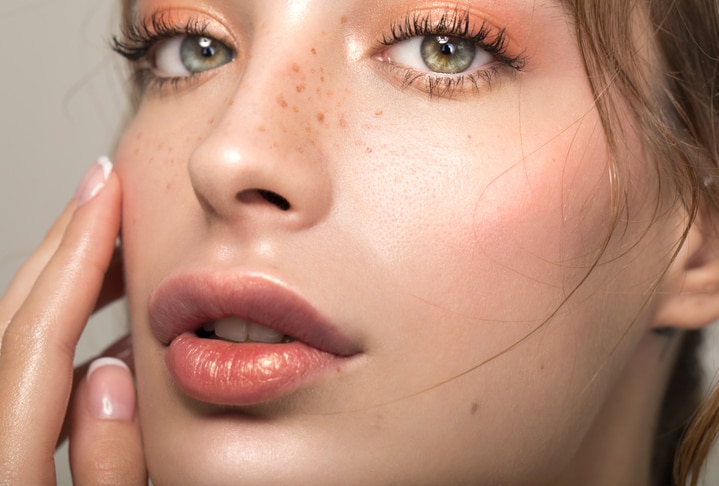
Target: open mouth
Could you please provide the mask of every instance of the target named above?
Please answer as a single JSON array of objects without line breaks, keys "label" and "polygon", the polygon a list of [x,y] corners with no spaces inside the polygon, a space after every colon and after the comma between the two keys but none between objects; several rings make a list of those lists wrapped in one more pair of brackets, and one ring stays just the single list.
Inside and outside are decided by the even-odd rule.
[{"label": "open mouth", "polygon": [[217,339],[234,343],[253,343],[276,344],[283,344],[295,342],[295,339],[271,328],[243,319],[236,317],[229,317],[208,322],[195,332],[198,337],[208,339]]}]

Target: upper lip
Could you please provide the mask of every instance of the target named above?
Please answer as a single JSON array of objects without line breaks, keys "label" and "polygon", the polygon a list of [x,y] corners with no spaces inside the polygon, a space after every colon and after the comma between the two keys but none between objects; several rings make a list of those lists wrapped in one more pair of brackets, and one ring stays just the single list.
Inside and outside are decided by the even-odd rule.
[{"label": "upper lip", "polygon": [[273,329],[307,345],[340,356],[348,356],[358,353],[359,349],[326,318],[305,299],[281,282],[265,275],[256,273],[231,274],[220,272],[174,274],[164,279],[151,294],[149,301],[149,317],[151,329],[159,341],[168,346],[180,334],[196,331],[205,323],[228,317],[238,317]]}]

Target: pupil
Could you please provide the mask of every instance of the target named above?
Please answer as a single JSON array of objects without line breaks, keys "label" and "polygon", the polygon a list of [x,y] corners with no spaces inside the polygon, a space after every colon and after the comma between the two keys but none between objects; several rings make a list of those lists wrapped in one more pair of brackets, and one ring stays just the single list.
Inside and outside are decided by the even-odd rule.
[{"label": "pupil", "polygon": [[210,46],[211,47],[202,47],[201,51],[201,55],[204,57],[208,58],[209,57],[213,57],[215,54],[215,48]]},{"label": "pupil", "polygon": [[448,43],[444,43],[446,44],[441,44],[440,51],[443,55],[448,56],[454,55],[456,51],[456,47],[454,44]]}]

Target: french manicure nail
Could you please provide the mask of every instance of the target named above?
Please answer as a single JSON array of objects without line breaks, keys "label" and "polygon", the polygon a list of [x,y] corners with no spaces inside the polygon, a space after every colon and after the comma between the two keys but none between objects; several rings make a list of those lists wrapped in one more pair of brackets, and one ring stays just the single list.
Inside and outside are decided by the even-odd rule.
[{"label": "french manicure nail", "polygon": [[113,165],[109,158],[103,156],[91,167],[83,178],[76,191],[76,196],[79,205],[84,204],[98,194],[105,184],[108,179],[113,168]]},{"label": "french manicure nail", "polygon": [[88,368],[87,377],[88,407],[91,414],[96,417],[102,419],[131,421],[134,415],[135,405],[135,393],[133,380],[128,367],[124,362],[115,358],[105,357],[94,360]]}]

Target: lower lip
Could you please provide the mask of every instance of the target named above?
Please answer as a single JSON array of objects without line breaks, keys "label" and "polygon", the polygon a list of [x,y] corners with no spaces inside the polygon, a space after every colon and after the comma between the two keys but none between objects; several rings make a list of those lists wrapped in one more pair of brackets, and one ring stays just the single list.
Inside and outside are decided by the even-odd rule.
[{"label": "lower lip", "polygon": [[330,368],[338,366],[345,358],[310,347],[300,342],[277,344],[247,343],[234,343],[218,340],[200,338],[192,333],[184,333],[172,341],[166,353],[166,365],[171,376],[178,387],[189,396],[202,401],[216,404],[241,406],[268,402],[286,395],[298,389]]}]

